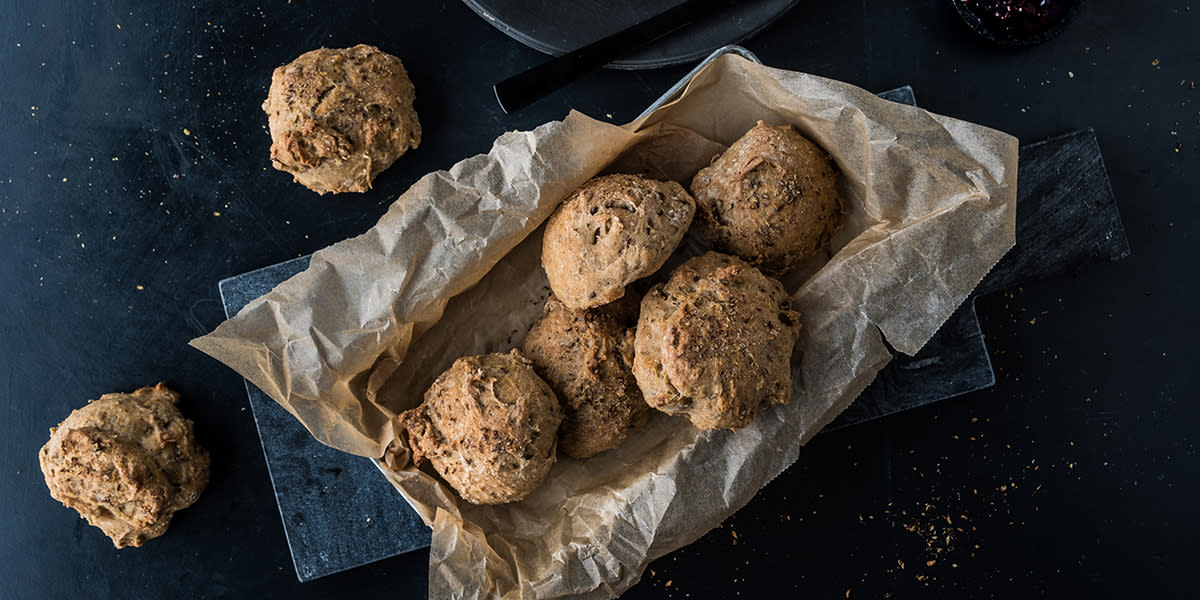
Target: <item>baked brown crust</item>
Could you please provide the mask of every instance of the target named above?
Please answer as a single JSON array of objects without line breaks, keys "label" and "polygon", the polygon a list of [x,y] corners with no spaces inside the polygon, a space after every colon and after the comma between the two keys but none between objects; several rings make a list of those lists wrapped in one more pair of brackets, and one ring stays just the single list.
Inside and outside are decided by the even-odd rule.
[{"label": "baked brown crust", "polygon": [[139,547],[147,540],[164,534],[175,512],[194,503],[209,481],[210,457],[196,442],[191,421],[183,417],[177,407],[179,395],[160,383],[153,387],[144,387],[130,394],[117,393],[107,394],[70,414],[58,427],[51,429],[51,438],[39,451],[39,462],[52,497],[73,509],[108,536],[117,548],[129,546]]},{"label": "baked brown crust", "polygon": [[370,189],[373,179],[409,149],[418,147],[421,139],[421,128],[413,106],[415,91],[400,59],[371,46],[361,44],[350,48],[313,50],[274,70],[268,97],[261,108],[267,113],[272,142],[270,150],[273,167],[291,173],[296,181],[318,193],[362,192]]},{"label": "baked brown crust", "polygon": [[615,302],[591,309],[577,310],[568,308],[554,296],[549,297],[539,319],[531,328],[521,349],[532,362],[536,371],[551,385],[560,402],[564,415],[559,431],[559,448],[569,456],[582,459],[616,447],[645,424],[649,409],[633,376],[634,328],[637,319],[638,299],[634,291]]},{"label": "baked brown crust", "polygon": [[422,405],[399,414],[398,421],[408,442],[414,465],[429,461],[440,476],[467,501],[476,504],[496,504],[520,500],[536,488],[547,475],[555,461],[557,429],[562,419],[559,403],[549,385],[536,374],[530,362],[515,349],[510,352],[462,357],[438,377],[426,393]]},{"label": "baked brown crust", "polygon": [[842,225],[843,201],[838,190],[839,170],[825,151],[787,125],[771,126],[760,122],[732,145],[709,166],[697,172],[690,189],[697,202],[696,229],[718,250],[735,255],[771,274],[782,274],[796,269],[800,263],[828,244]]},{"label": "baked brown crust", "polygon": [[634,375],[649,405],[669,414],[687,416],[698,429],[740,429],[751,422],[760,407],[790,401],[790,358],[799,334],[799,314],[790,309],[790,300],[780,283],[737,258],[712,251],[683,263],[664,283],[655,285],[642,300],[635,341]]},{"label": "baked brown crust", "polygon": [[691,222],[695,209],[695,202],[679,183],[658,181],[637,175],[613,174],[591,179],[565,200],[547,221],[543,241],[542,260],[551,288],[562,303],[573,309],[582,309],[609,303],[621,297],[627,285],[658,270],[678,245]]}]

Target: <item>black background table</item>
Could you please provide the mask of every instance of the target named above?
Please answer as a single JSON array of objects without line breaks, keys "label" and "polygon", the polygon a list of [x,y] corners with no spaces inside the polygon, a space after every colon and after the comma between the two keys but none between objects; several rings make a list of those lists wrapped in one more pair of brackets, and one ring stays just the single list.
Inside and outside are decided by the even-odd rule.
[{"label": "black background table", "polygon": [[[425,596],[428,553],[415,552],[303,584],[296,581],[240,376],[185,345],[223,320],[216,281],[313,251],[369,228],[393,199],[419,176],[488,149],[496,135],[562,117],[571,107],[617,124],[629,121],[688,69],[596,72],[514,116],[504,115],[491,96],[491,83],[544,59],[500,33],[459,2],[313,4],[297,2],[5,2],[0,2],[0,208],[0,504],[11,511],[0,526],[0,598],[133,597],[326,597],[348,592],[406,598]],[[1192,595],[1198,550],[1197,373],[1190,344],[1197,329],[1195,261],[1200,137],[1200,14],[1185,3],[1093,1],[1061,37],[1028,50],[999,50],[972,36],[944,0],[853,3],[804,2],[745,44],[769,65],[828,76],[877,91],[911,83],[923,108],[1005,130],[1027,142],[1081,127],[1095,127],[1133,251],[1129,258],[983,298],[978,306],[999,381],[990,389],[817,437],[792,467],[735,516],[691,546],[656,561],[626,598],[721,598],[779,593],[789,597],[975,597]],[[107,539],[48,496],[35,457],[50,427],[91,397],[161,381],[179,390],[213,461],[212,483],[197,504],[179,514],[167,535],[140,549],[115,551]],[[369,42],[401,57],[414,80],[425,139],[363,194],[318,197],[270,167],[262,104],[272,68],[311,48],[346,46]]]}]

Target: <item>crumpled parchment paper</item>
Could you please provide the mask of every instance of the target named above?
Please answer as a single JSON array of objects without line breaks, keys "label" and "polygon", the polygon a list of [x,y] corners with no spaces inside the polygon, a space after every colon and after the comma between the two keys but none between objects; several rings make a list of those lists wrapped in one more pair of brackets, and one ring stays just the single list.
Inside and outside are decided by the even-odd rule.
[{"label": "crumpled parchment paper", "polygon": [[[727,54],[696,75],[680,97],[639,121],[619,127],[574,113],[531,131],[502,134],[490,151],[424,177],[399,198],[372,230],[315,253],[309,267],[191,344],[235,369],[286,408],[320,441],[348,452],[377,459],[384,473],[432,528],[429,596],[439,598],[606,598],[633,586],[650,561],[695,540],[746,503],[763,485],[796,460],[800,447],[853,400],[891,358],[883,339],[900,352],[916,353],[1015,241],[1017,140],[1001,132],[884,100],[851,85],[800,73],[776,70]],[[519,503],[481,507],[462,502],[436,477],[409,465],[407,450],[396,439],[392,416],[419,403],[430,382],[457,357],[518,346],[549,292],[540,265],[541,224],[566,195],[589,178],[604,171],[644,171],[688,184],[692,175],[760,119],[772,124],[790,123],[831,153],[845,176],[846,221],[829,251],[783,279],[804,324],[793,358],[792,401],[766,410],[745,430],[700,433],[685,420],[655,413],[646,428],[615,450],[581,461],[562,456],[541,488]],[[704,246],[690,237],[664,271]]]}]

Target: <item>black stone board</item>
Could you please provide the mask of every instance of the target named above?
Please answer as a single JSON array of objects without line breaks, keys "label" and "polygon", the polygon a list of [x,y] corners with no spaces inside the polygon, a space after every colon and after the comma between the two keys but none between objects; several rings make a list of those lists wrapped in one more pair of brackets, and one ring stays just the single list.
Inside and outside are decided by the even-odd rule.
[{"label": "black stone board", "polygon": [[1091,128],[1064,134],[1021,147],[1018,177],[1017,228],[1017,244],[977,287],[976,296],[1010,288],[1018,284],[1070,272],[1092,263],[1126,258],[1131,252],[1095,133]]},{"label": "black stone board", "polygon": [[916,106],[915,94],[911,86],[906,85],[894,89],[876,94],[881,98],[891,101],[912,106]]},{"label": "black stone board", "polygon": [[[557,56],[574,50],[645,20],[678,4],[681,0],[580,0],[572,3],[546,0],[464,0],[466,4],[487,22],[519,42],[539,51]],[[747,39],[768,25],[794,5],[797,0],[757,0],[734,3],[640,49],[633,49],[626,55],[610,63],[609,68],[630,69],[648,69],[697,61],[719,47]]]},{"label": "black stone board", "polygon": [[[247,380],[246,387],[297,576],[300,581],[307,581],[430,545],[430,530],[383,476],[372,461],[333,449],[318,442],[294,417]],[[227,316],[232,316],[252,300],[268,292],[276,285],[307,268],[310,257],[301,257],[221,281],[219,287]]]}]

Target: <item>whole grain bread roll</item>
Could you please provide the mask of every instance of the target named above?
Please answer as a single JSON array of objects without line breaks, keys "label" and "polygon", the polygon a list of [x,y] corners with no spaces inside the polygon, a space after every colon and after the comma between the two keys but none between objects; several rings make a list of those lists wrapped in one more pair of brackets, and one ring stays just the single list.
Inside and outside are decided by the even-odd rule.
[{"label": "whole grain bread roll", "polygon": [[678,245],[691,222],[695,209],[695,202],[679,183],[658,181],[637,175],[613,174],[590,179],[562,203],[547,221],[543,239],[542,260],[551,288],[563,304],[575,310],[611,303],[623,295],[627,285],[658,270]]},{"label": "whole grain bread roll", "polygon": [[564,419],[559,429],[559,448],[573,458],[585,458],[616,447],[645,424],[649,410],[633,375],[634,330],[637,320],[638,298],[635,292],[629,292],[618,301],[596,308],[577,310],[568,308],[553,295],[548,299],[542,314],[531,328],[522,347],[535,369],[553,388],[563,409]]},{"label": "whole grain bread roll", "polygon": [[642,300],[635,341],[634,375],[649,405],[668,414],[686,416],[699,430],[738,429],[750,424],[760,407],[789,402],[791,382],[790,358],[800,330],[799,315],[790,309],[790,301],[781,284],[738,258],[710,251],[681,264],[664,283],[655,285]]},{"label": "whole grain bread roll", "polygon": [[438,377],[425,394],[422,405],[399,414],[398,422],[407,440],[415,465],[430,462],[434,469],[464,500],[476,504],[497,504],[520,500],[540,485],[555,461],[557,430],[562,418],[558,401],[549,385],[537,375],[531,364],[517,349],[505,354],[495,353],[460,358]]},{"label": "whole grain bread roll", "polygon": [[153,387],[143,387],[130,394],[118,393],[106,394],[73,412],[59,425],[51,430],[51,438],[39,451],[39,463],[52,497],[74,510],[109,537],[117,548],[142,546],[146,541],[165,533],[175,513],[196,501],[209,480],[210,456],[196,441],[191,421],[183,417],[177,406],[179,395],[160,383]]},{"label": "whole grain bread roll", "polygon": [[771,126],[759,121],[757,125],[736,141],[709,166],[699,171],[692,180],[691,189],[697,203],[696,230],[719,251],[735,255],[770,274],[777,275],[795,270],[802,262],[827,245],[842,225],[843,201],[838,189],[840,173],[828,153],[787,125]]},{"label": "whole grain bread roll", "polygon": [[313,50],[274,70],[268,96],[262,107],[267,114],[272,143],[270,153],[274,168],[293,174],[295,181],[320,194],[367,191],[375,177],[408,150],[419,146],[422,132],[414,106],[415,91],[401,60],[372,46],[361,44],[350,48]]}]

